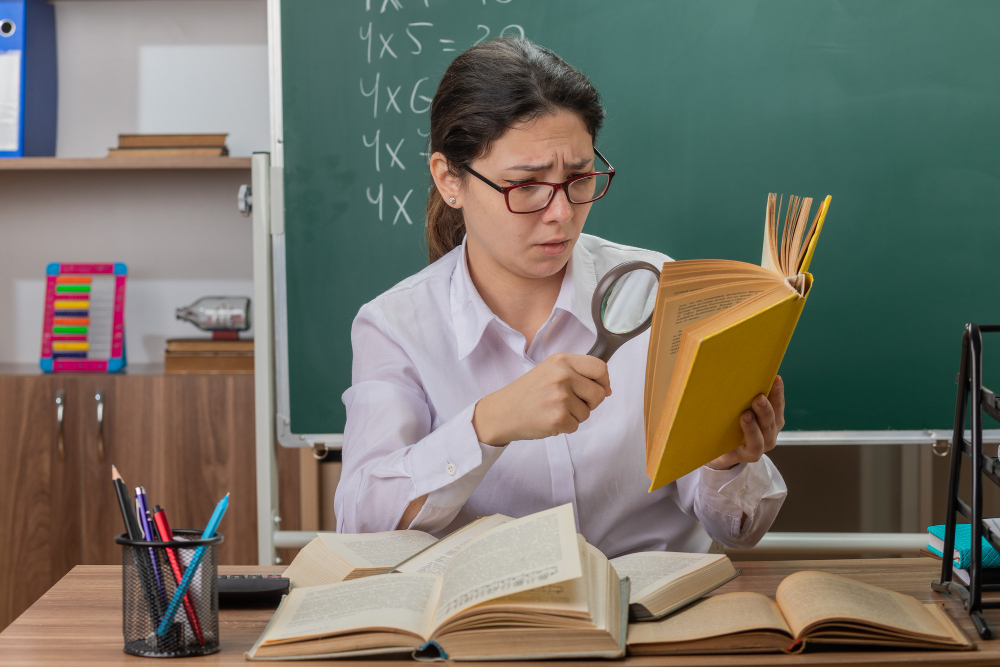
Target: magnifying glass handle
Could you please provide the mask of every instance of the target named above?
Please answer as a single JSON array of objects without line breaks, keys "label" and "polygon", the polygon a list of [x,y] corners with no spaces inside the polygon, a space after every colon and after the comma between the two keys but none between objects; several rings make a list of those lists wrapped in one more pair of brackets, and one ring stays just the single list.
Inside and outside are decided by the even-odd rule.
[{"label": "magnifying glass handle", "polygon": [[598,335],[596,342],[587,354],[598,358],[607,363],[620,344],[615,341],[610,341],[604,336]]}]

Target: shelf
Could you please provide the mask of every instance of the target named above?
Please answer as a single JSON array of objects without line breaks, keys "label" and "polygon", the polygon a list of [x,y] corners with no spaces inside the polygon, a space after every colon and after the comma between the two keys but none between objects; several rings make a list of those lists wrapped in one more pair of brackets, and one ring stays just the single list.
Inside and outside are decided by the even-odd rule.
[{"label": "shelf", "polygon": [[168,157],[146,158],[125,157],[81,158],[26,157],[22,158],[0,158],[0,170],[19,171],[48,170],[159,170],[198,169],[249,170],[251,166],[251,157]]},{"label": "shelf", "polygon": [[22,363],[0,362],[0,375],[7,376],[36,376],[47,375],[57,377],[85,375],[90,376],[102,376],[109,377],[123,375],[164,375],[164,367],[163,363],[130,364],[126,366],[123,372],[119,373],[52,373],[46,374],[41,371],[38,363]]}]

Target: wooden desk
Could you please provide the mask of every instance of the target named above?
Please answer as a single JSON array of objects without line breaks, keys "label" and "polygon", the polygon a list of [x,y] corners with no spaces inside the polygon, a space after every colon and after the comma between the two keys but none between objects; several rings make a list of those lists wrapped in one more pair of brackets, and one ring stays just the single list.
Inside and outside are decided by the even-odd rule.
[{"label": "wooden desk", "polygon": [[[122,653],[121,614],[121,568],[114,566],[77,566],[0,635],[0,665],[86,665],[153,664],[154,659],[133,657]],[[953,600],[932,592],[928,583],[940,573],[939,563],[926,558],[811,561],[760,561],[737,563],[744,574],[722,588],[718,592],[745,590],[761,592],[773,597],[778,583],[787,575],[806,568],[838,573],[912,595],[925,602],[947,600],[950,613],[971,638],[976,635],[965,611]],[[978,641],[979,651],[964,652],[946,651],[816,652],[799,655],[635,657],[617,661],[594,660],[579,664],[602,665],[841,665],[847,663],[858,665],[1000,665],[1000,640]],[[210,656],[168,660],[169,665],[187,664],[212,665],[246,665],[244,654],[262,631],[271,614],[269,610],[224,610],[220,612],[221,652]],[[395,665],[420,663],[400,660],[334,661],[338,664],[371,667],[390,662]],[[220,567],[220,572],[281,572],[278,567]],[[1000,631],[1000,610],[986,612],[993,631]],[[544,665],[566,665],[574,663],[546,661]],[[503,663],[480,663],[492,667]]]}]

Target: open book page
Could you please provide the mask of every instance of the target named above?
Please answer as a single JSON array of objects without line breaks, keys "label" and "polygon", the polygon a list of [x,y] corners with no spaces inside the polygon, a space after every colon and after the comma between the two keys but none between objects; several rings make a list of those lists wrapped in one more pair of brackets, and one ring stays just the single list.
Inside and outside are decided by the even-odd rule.
[{"label": "open book page", "polygon": [[654,315],[650,355],[647,361],[647,367],[650,371],[648,398],[648,417],[646,421],[647,441],[647,452],[651,451],[652,444],[650,440],[656,431],[653,415],[659,415],[665,401],[680,347],[682,333],[686,327],[750,299],[774,287],[774,279],[749,280],[718,285],[681,294],[671,299],[658,295]]},{"label": "open book page", "polygon": [[395,571],[413,573],[418,572],[444,574],[446,568],[451,559],[463,545],[495,527],[513,520],[503,514],[496,514],[481,518],[455,531],[398,565]]},{"label": "open book page", "polygon": [[662,327],[660,331],[660,340],[667,345],[658,355],[656,373],[659,374],[661,361],[665,363],[662,371],[669,372],[680,346],[681,333],[686,326],[698,322],[738,304],[775,287],[775,282],[771,280],[745,280],[738,282],[731,282],[707,288],[689,292],[675,298],[664,301]]},{"label": "open book page", "polygon": [[[778,246],[779,266],[783,274],[787,265],[788,248],[790,236],[791,221],[798,218],[795,214],[796,202],[798,198],[792,195],[785,210],[784,221],[780,228],[781,232],[778,238]],[[777,212],[780,220],[781,215],[780,207]]]},{"label": "open book page", "polygon": [[806,197],[801,199],[797,212],[796,220],[793,226],[791,234],[788,235],[789,239],[787,247],[787,255],[783,262],[786,277],[798,273],[798,261],[802,248],[802,241],[809,224],[809,215],[812,203],[812,198]]},{"label": "open book page", "polygon": [[782,278],[769,273],[765,273],[753,275],[743,274],[738,275],[722,274],[717,272],[709,275],[685,276],[661,285],[657,294],[657,300],[662,299],[669,301],[687,302],[687,295],[712,287],[743,284],[748,282],[755,283],[765,283],[772,287]]},{"label": "open book page", "polygon": [[710,638],[741,632],[768,630],[785,633],[791,637],[791,631],[774,601],[762,594],[750,592],[736,592],[710,596],[659,621],[629,624],[627,645],[667,642],[679,642]]},{"label": "open book page", "polygon": [[429,574],[394,574],[365,578],[321,586],[294,589],[289,595],[278,618],[273,622],[263,642],[267,645],[352,631],[379,629],[393,629],[411,633],[425,639],[429,636],[429,625],[442,583],[441,577]]},{"label": "open book page", "polygon": [[[738,418],[756,394],[769,392],[805,301],[782,280],[774,287],[684,328],[680,346],[662,403],[651,403],[651,415],[658,412],[655,431],[647,445],[647,474],[652,481],[650,491],[673,481],[739,445],[745,437]],[[810,280],[807,274],[805,293],[809,291]],[[660,390],[654,381],[654,391]]]},{"label": "open book page", "polygon": [[422,531],[406,530],[361,534],[321,533],[318,536],[328,548],[355,567],[369,568],[378,567],[393,567],[436,542],[436,538]]},{"label": "open book page", "polygon": [[399,562],[437,541],[432,535],[418,531],[388,531],[379,533],[363,534],[346,534],[321,532],[302,549],[283,574],[290,580],[290,588],[322,585],[386,572]]},{"label": "open book page", "polygon": [[790,264],[790,258],[791,246],[796,227],[800,218],[800,213],[802,206],[802,198],[792,195],[789,199],[788,205],[785,212],[781,235],[780,250],[780,264],[783,274],[787,274],[788,268]]},{"label": "open book page", "polygon": [[605,555],[597,548],[582,540],[584,545],[588,564],[587,584],[591,621],[594,627],[609,629],[616,638],[624,630],[621,625],[620,605],[610,604],[616,597],[621,603],[621,580]]},{"label": "open book page", "polygon": [[[663,265],[656,297],[657,303],[670,301],[682,295],[702,289],[749,280],[769,281],[779,279],[775,274],[761,267],[743,262],[724,260],[699,259],[668,262]],[[647,442],[656,424],[650,424],[651,389],[653,382],[655,362],[660,356],[662,350],[670,344],[658,333],[663,329],[664,307],[654,308],[654,313],[647,357],[644,397],[644,413]]]},{"label": "open book page", "polygon": [[769,193],[766,213],[761,266],[786,277],[798,273],[805,247],[812,236],[815,225],[809,227],[808,220],[813,198],[791,196],[785,209],[783,225],[781,222],[783,198],[779,199],[775,193]]},{"label": "open book page", "polygon": [[440,600],[435,616],[435,626],[465,609],[485,601],[550,584],[558,583],[581,577],[583,573],[572,505],[566,504],[555,508],[534,514],[497,526],[461,548],[448,565]]},{"label": "open book page", "polygon": [[805,237],[799,257],[796,261],[796,271],[802,273],[808,271],[823,224],[831,201],[831,197],[827,196],[819,207],[816,215]]},{"label": "open book page", "polygon": [[673,283],[688,280],[695,280],[716,277],[722,277],[734,280],[746,278],[766,278],[781,279],[782,275],[757,265],[741,261],[720,259],[694,259],[690,260],[679,260],[665,263],[660,271],[661,278],[659,287],[668,287]]},{"label": "open book page", "polygon": [[727,558],[722,554],[708,554],[665,552],[640,552],[614,558],[610,561],[621,578],[629,577],[631,581],[630,603],[634,603],[668,583],[702,568],[715,561]]},{"label": "open book page", "polygon": [[317,536],[303,547],[284,571],[283,576],[289,579],[290,587],[314,586],[333,583],[344,580],[351,567],[330,551]]},{"label": "open book page", "polygon": [[773,193],[769,193],[766,207],[761,266],[766,269],[775,273],[784,274],[780,268],[780,260],[777,249],[777,212],[780,207],[777,195]]},{"label": "open book page", "polygon": [[475,609],[480,610],[491,608],[507,610],[530,611],[541,611],[572,616],[588,616],[590,606],[588,601],[589,589],[588,583],[594,575],[593,555],[589,551],[594,548],[587,544],[582,535],[577,535],[581,557],[582,577],[558,583],[547,585],[500,597],[478,605]]},{"label": "open book page", "polygon": [[[700,290],[727,285],[737,286],[749,282],[770,283],[770,287],[781,278],[753,264],[723,260],[686,260],[678,262],[669,262],[663,265],[663,269],[660,273],[660,284],[657,289],[656,304],[653,313],[653,332],[659,332],[663,327],[665,307],[668,302],[687,302],[689,293],[693,295],[692,300],[699,299]],[[660,347],[674,341],[658,335],[650,335],[649,359],[658,359]],[[646,379],[648,388],[652,366],[647,365]],[[684,266],[684,271],[675,270]]]},{"label": "open book page", "polygon": [[952,640],[952,633],[946,628],[915,598],[838,575],[815,571],[801,571],[793,574],[784,579],[778,587],[776,595],[777,601],[796,637],[802,637],[814,626],[822,622],[849,620],[897,630],[910,634]]}]

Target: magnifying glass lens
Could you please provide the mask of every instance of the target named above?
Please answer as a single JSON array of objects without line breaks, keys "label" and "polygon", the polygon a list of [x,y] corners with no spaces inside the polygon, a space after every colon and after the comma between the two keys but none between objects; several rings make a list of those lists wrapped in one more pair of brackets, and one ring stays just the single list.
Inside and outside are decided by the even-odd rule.
[{"label": "magnifying glass lens", "polygon": [[606,294],[603,301],[601,312],[602,323],[609,332],[617,334],[627,334],[641,326],[651,315],[655,302],[658,275],[646,269],[637,269],[627,273],[616,280]]},{"label": "magnifying glass lens", "polygon": [[650,326],[659,284],[659,271],[648,262],[634,261],[618,265],[602,278],[595,291],[592,303],[592,311],[597,331],[597,339],[589,354],[607,362],[621,345],[642,333]]}]

